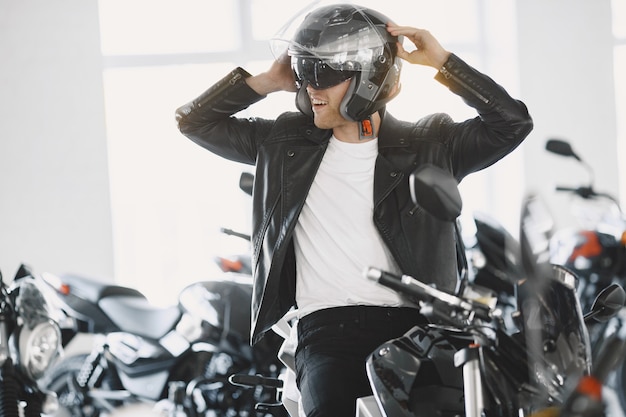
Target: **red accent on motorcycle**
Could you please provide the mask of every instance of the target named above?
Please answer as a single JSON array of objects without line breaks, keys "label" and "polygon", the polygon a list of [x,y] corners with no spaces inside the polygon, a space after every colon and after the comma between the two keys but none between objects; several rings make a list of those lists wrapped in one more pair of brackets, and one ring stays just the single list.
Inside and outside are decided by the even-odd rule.
[{"label": "red accent on motorcycle", "polygon": [[591,376],[585,376],[581,378],[577,387],[577,392],[578,392],[592,398],[597,401],[601,401],[602,397],[602,383],[595,378]]},{"label": "red accent on motorcycle", "polygon": [[580,231],[579,234],[585,238],[584,242],[580,245],[576,246],[569,258],[567,262],[573,262],[576,258],[580,257],[591,258],[597,256],[601,254],[603,249],[597,235],[594,231]]},{"label": "red accent on motorcycle", "polygon": [[70,286],[69,284],[60,284],[58,288],[58,290],[61,294],[65,295],[69,295],[71,291]]},{"label": "red accent on motorcycle", "polygon": [[225,258],[219,258],[220,262],[220,267],[222,271],[227,272],[240,272],[243,267],[243,265],[241,261],[236,260],[232,260]]}]

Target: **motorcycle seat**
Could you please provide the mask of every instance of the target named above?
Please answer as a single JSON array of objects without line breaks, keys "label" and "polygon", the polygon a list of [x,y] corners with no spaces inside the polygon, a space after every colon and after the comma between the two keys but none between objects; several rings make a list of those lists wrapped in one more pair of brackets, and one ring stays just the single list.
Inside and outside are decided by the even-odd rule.
[{"label": "motorcycle seat", "polygon": [[123,331],[154,339],[159,339],[174,327],[181,317],[182,312],[177,306],[161,307],[153,305],[146,299],[130,296],[111,296],[102,299],[97,303],[100,307],[112,321]]},{"label": "motorcycle seat", "polygon": [[94,304],[103,298],[111,296],[126,296],[140,298],[146,298],[141,292],[135,289],[116,285],[112,285],[108,283],[81,276],[69,274],[65,274],[58,277],[61,283],[68,286],[71,294],[84,299]]}]

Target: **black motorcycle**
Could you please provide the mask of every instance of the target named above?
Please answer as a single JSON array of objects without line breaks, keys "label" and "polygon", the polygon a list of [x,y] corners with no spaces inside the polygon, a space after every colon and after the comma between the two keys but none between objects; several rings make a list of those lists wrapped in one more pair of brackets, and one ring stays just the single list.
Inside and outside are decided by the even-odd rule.
[{"label": "black motorcycle", "polygon": [[10,286],[4,282],[0,273],[0,417],[38,417],[44,414],[52,414],[56,409],[56,397],[53,393],[39,387],[38,381],[58,356],[61,348],[61,335],[57,322],[53,320],[49,306],[42,292],[40,276],[33,274],[27,266],[21,265]]},{"label": "black motorcycle", "polygon": [[[525,205],[520,230],[520,255],[525,279],[515,282],[516,314],[516,329],[507,329],[496,301],[497,291],[466,280],[456,294],[446,293],[424,284],[414,277],[398,276],[373,268],[366,273],[368,277],[411,298],[420,304],[423,312],[431,317],[431,325],[412,329],[400,338],[388,341],[371,354],[367,362],[367,369],[376,402],[382,414],[389,417],[442,416],[517,416],[563,409],[581,379],[591,375],[591,350],[585,321],[576,292],[576,277],[566,268],[545,262],[543,236],[535,235],[535,223]],[[411,176],[414,201],[442,221],[455,221],[462,207],[455,180],[434,167],[426,167]],[[620,286],[612,286],[600,295],[589,316],[604,319],[616,313],[624,304],[624,292]]]},{"label": "black motorcycle", "polygon": [[[612,284],[626,285],[626,217],[620,207],[618,200],[610,194],[596,191],[593,182],[594,175],[591,167],[575,152],[567,141],[552,138],[546,142],[546,150],[554,154],[577,160],[588,172],[590,179],[588,184],[576,187],[566,186],[557,186],[556,191],[571,195],[573,199],[571,206],[579,225],[563,228],[554,232],[550,240],[551,262],[565,266],[575,272],[579,279],[578,292],[583,308],[588,308],[602,289]],[[603,340],[620,330],[624,325],[626,318],[626,310],[609,320],[592,322],[589,328],[594,357],[600,352]],[[623,361],[616,373],[616,377],[611,385],[618,395],[622,408],[626,410],[626,367]]]},{"label": "black motorcycle", "polygon": [[270,393],[261,390],[251,391],[229,383],[227,378],[233,373],[278,376],[283,366],[276,357],[280,341],[269,335],[253,347],[249,344],[251,295],[252,289],[250,277],[227,274],[217,280],[194,283],[181,291],[177,305],[166,308],[154,306],[137,290],[70,275],[59,276],[47,275],[47,282],[55,291],[56,301],[73,325],[63,328],[64,346],[79,334],[87,333],[95,336],[95,342],[90,353],[69,356],[60,361],[47,374],[41,385],[59,395],[59,416],[99,416],[143,403],[157,410],[162,402],[168,406],[174,401],[190,416],[253,416],[255,404],[274,400]]}]

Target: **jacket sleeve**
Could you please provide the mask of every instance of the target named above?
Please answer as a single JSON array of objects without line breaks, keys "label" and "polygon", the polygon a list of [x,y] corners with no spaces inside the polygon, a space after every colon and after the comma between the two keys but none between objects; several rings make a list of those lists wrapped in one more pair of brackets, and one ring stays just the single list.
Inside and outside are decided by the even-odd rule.
[{"label": "jacket sleeve", "polygon": [[452,53],[435,78],[464,100],[464,102],[477,110],[479,117],[459,123],[452,123],[446,127],[446,134],[456,178],[459,180],[469,173],[488,167],[512,151],[526,138],[533,128],[533,122],[524,103],[511,97],[505,90],[493,80],[470,66]]},{"label": "jacket sleeve", "polygon": [[254,164],[256,159],[257,145],[267,134],[273,123],[269,120],[236,118],[232,116],[265,97],[256,93],[253,89],[249,87],[245,80],[251,75],[243,69],[238,67],[225,76],[197,98],[177,109],[175,115],[178,128],[182,134],[199,145],[218,155],[234,161],[250,164]]}]

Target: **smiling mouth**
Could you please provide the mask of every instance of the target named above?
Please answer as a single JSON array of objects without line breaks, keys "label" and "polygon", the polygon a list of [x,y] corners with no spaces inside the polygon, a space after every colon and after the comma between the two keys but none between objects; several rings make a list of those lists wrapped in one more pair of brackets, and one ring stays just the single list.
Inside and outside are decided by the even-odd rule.
[{"label": "smiling mouth", "polygon": [[327,105],[328,103],[327,101],[319,99],[314,97],[310,97],[311,104],[314,106],[320,106]]}]

